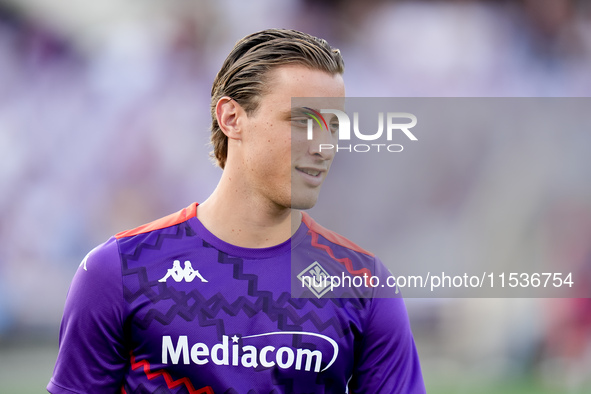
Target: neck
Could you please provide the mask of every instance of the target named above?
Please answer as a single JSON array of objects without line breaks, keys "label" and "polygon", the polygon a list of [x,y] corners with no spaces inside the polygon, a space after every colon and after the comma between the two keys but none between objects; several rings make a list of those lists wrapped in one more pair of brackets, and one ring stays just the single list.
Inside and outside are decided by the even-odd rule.
[{"label": "neck", "polygon": [[225,170],[220,182],[210,197],[197,207],[197,217],[208,230],[221,240],[237,246],[251,248],[263,248],[277,245],[286,241],[297,231],[301,222],[301,213],[297,210],[279,206],[248,190],[241,182],[239,176],[233,176]]}]

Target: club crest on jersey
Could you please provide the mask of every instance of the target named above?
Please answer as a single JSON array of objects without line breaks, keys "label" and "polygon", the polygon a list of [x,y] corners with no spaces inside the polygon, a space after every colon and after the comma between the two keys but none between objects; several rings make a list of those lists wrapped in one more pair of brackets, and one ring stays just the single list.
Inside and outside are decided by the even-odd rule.
[{"label": "club crest on jersey", "polygon": [[190,261],[184,261],[184,268],[181,268],[180,261],[178,260],[174,260],[172,268],[168,269],[166,275],[159,280],[159,282],[166,282],[170,276],[176,282],[182,282],[183,280],[186,282],[191,282],[197,277],[203,282],[208,282],[199,272],[198,270],[194,270]]},{"label": "club crest on jersey", "polygon": [[329,278],[330,276],[326,270],[316,261],[310,265],[297,275],[297,278],[302,282],[303,286],[307,287],[317,298],[320,298],[330,290],[330,281],[325,280],[325,278]]}]

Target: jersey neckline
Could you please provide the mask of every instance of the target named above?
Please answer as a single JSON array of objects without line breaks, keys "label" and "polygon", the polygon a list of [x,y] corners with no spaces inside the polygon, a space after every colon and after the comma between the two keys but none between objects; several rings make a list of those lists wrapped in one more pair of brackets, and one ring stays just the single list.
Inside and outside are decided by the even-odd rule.
[{"label": "jersey neckline", "polygon": [[277,245],[263,248],[250,248],[237,246],[224,241],[217,237],[206,228],[195,215],[188,220],[189,224],[200,238],[218,250],[235,257],[254,259],[264,259],[274,257],[289,252],[302,242],[309,230],[303,220],[297,230],[291,238]]}]

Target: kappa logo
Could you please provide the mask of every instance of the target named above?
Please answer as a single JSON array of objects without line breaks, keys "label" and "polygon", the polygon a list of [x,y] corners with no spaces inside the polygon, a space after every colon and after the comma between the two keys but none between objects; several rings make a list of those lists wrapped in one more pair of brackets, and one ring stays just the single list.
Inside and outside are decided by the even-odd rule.
[{"label": "kappa logo", "polygon": [[184,261],[184,270],[180,265],[180,261],[176,259],[173,263],[173,267],[167,270],[167,274],[163,278],[159,279],[159,282],[166,282],[169,277],[172,277],[176,282],[180,282],[184,280],[187,282],[191,282],[197,277],[203,282],[208,282],[199,272],[198,270],[194,270],[192,266],[190,261]]},{"label": "kappa logo", "polygon": [[[325,280],[325,278],[329,278],[330,276],[326,270],[316,261],[310,265],[297,275],[297,278],[318,298],[320,298],[330,290],[330,280]],[[304,277],[313,278],[313,280],[304,281]]]}]

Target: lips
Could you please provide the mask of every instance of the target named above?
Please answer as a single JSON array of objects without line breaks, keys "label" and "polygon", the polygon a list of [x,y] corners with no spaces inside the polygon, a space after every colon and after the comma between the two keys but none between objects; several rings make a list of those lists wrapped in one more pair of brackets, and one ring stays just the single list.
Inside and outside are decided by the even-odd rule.
[{"label": "lips", "polygon": [[320,175],[321,171],[317,170],[309,169],[302,169],[298,168],[298,171],[300,171],[304,173],[312,176],[316,176]]},{"label": "lips", "polygon": [[326,170],[322,169],[307,167],[296,167],[296,170],[310,176],[317,177],[321,175],[321,174]]},{"label": "lips", "polygon": [[304,183],[312,187],[318,187],[322,184],[327,170],[322,168],[312,167],[302,167],[296,166],[295,168],[300,175],[301,179],[304,180]]}]

